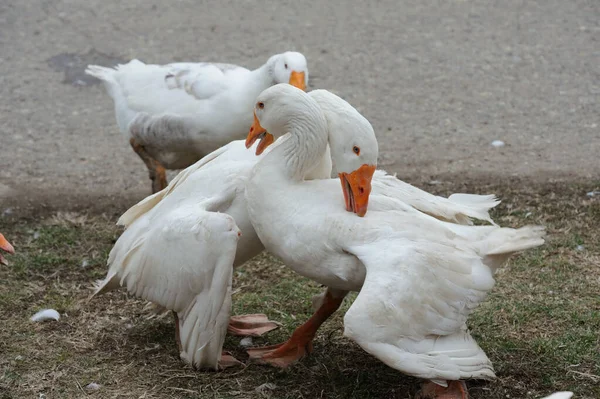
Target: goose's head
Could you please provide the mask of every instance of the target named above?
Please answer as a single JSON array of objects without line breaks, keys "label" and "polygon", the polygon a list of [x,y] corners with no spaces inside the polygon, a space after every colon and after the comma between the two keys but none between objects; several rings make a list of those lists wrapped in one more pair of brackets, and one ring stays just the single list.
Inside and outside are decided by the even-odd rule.
[{"label": "goose's head", "polygon": [[315,101],[308,96],[305,92],[289,84],[278,84],[263,91],[257,98],[254,110],[254,121],[246,140],[246,147],[248,148],[253,145],[256,140],[261,140],[256,150],[256,155],[259,155],[278,138],[291,130],[291,124],[299,120],[308,120],[305,115],[312,114],[319,118],[321,117],[324,125],[324,118],[321,110]]},{"label": "goose's head", "polygon": [[259,96],[255,107],[254,122],[246,141],[248,149],[257,139],[262,139],[256,150],[257,155],[261,154],[276,138],[287,131],[287,126],[291,120],[297,120],[310,111],[308,107],[316,108],[324,115],[329,131],[329,142],[334,172],[340,178],[347,210],[363,217],[367,211],[372,179],[377,166],[378,146],[373,129],[369,122],[349,104],[337,96],[325,90],[312,91],[308,95],[288,85],[277,85],[266,90]]},{"label": "goose's head", "polygon": [[374,131],[369,121],[347,102],[336,95],[326,90],[313,90],[309,94],[318,104],[321,108],[327,121],[329,134],[329,142],[333,168],[332,174],[339,177],[344,195],[347,210],[362,216],[366,214],[371,187],[372,178],[376,169],[378,153],[378,145]]},{"label": "goose's head", "polygon": [[[0,249],[9,253],[14,254],[14,247],[6,240],[4,236],[0,233]],[[3,264],[7,264],[6,260],[4,259],[0,250],[0,263]]]},{"label": "goose's head", "polygon": [[268,62],[269,70],[272,76],[273,80],[276,84],[283,83],[288,83],[302,90],[306,90],[309,76],[306,59],[303,54],[296,52],[287,52],[275,55],[270,58]]}]

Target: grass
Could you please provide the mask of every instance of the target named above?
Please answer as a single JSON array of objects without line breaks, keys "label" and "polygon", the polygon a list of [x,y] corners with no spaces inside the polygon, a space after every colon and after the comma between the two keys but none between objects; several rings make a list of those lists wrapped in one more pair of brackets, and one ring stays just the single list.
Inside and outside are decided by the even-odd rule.
[{"label": "grass", "polygon": [[[387,367],[342,336],[342,317],[354,296],[347,299],[341,310],[319,330],[313,354],[285,371],[254,364],[221,372],[196,372],[180,363],[174,340],[172,318],[155,316],[142,302],[117,290],[88,303],[91,282],[105,275],[107,254],[120,233],[112,217],[59,213],[34,218],[2,218],[2,233],[15,244],[17,255],[7,257],[11,265],[0,268],[0,390],[1,399],[30,397],[71,398],[87,396],[113,398],[411,398],[419,388],[419,381]],[[468,323],[473,333],[494,364],[499,379],[493,382],[473,382],[469,384],[472,398],[538,398],[557,390],[573,390],[578,398],[599,398],[600,390],[600,197],[587,197],[585,193],[595,188],[576,184],[549,184],[544,186],[515,185],[440,187],[444,194],[459,191],[502,193],[503,202],[492,215],[501,225],[510,226],[538,223],[548,226],[549,238],[547,245],[516,257],[497,275],[497,285]],[[310,298],[323,288],[296,275],[265,253],[235,272],[234,314],[262,312],[283,323],[283,328],[253,340],[256,345],[281,342],[312,313]],[[41,308],[54,308],[62,314],[59,322],[31,323],[28,318]],[[225,347],[240,359],[247,359],[237,337],[227,337]],[[87,388],[90,382],[100,384],[98,391]]]}]

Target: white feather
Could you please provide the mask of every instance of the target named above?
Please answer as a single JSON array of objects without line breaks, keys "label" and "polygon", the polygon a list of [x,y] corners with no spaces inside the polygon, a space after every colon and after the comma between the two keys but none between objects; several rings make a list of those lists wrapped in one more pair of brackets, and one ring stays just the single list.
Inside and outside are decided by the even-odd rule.
[{"label": "white feather", "polygon": [[57,321],[60,319],[60,315],[56,310],[52,309],[45,309],[40,311],[33,315],[30,319],[31,321],[36,322],[48,320],[53,320]]}]

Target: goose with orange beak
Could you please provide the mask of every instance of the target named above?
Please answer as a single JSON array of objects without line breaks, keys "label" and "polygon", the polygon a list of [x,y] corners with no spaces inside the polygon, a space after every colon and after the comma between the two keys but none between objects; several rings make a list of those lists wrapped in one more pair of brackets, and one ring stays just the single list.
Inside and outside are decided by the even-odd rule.
[{"label": "goose with orange beak", "polygon": [[6,259],[2,256],[2,251],[4,251],[11,254],[14,254],[14,247],[8,242],[4,236],[0,233],[0,264],[8,265],[8,263]]},{"label": "goose with orange beak", "polygon": [[166,169],[184,169],[208,154],[233,141],[245,138],[248,127],[252,121],[252,110],[257,96],[265,89],[275,84],[288,83],[304,91],[307,87],[309,75],[306,58],[301,53],[289,51],[270,57],[263,65],[254,70],[231,64],[206,62],[194,63],[188,62],[159,65],[146,64],[137,60],[112,68],[93,65],[88,66],[86,73],[101,80],[115,103],[115,113],[120,131],[128,139],[131,146],[147,167],[152,184],[152,193],[159,191],[167,186]]},{"label": "goose with orange beak", "polygon": [[[346,213],[347,204],[354,212],[356,197],[342,203],[337,180],[329,179],[307,181],[303,179],[327,149],[328,121],[317,103],[308,95],[288,85],[278,85],[264,91],[258,98],[255,110],[256,122],[248,137],[249,144],[268,135],[281,136],[255,165],[246,186],[247,210],[254,229],[266,249],[299,274],[329,287],[313,316],[293,333],[289,340],[281,344],[249,350],[251,358],[285,368],[313,350],[312,342],[318,327],[339,307],[347,291],[360,291],[344,318],[344,334],[387,365],[406,374],[425,379],[424,393],[431,398],[468,398],[464,379],[494,379],[495,375],[490,361],[469,332],[466,325],[467,318],[494,285],[493,274],[513,253],[543,245],[544,228],[540,226],[527,226],[519,229],[501,228],[497,226],[463,226],[442,221],[421,212],[401,201],[384,195],[373,195],[368,199],[369,213],[363,218]],[[370,189],[360,180],[353,186],[344,180],[346,189],[353,192]],[[358,155],[353,149],[356,144],[352,138],[345,144]],[[353,172],[373,162],[362,163]],[[331,146],[331,159],[337,159]],[[369,169],[363,168],[362,174],[368,175]]]},{"label": "goose with orange beak", "polygon": [[[365,146],[370,146],[369,151],[365,152],[371,157],[370,161],[364,158],[365,153],[361,153],[361,145],[348,145],[353,141],[352,132],[344,132],[345,145],[337,145],[332,151],[332,160],[335,164],[338,176],[341,184],[346,210],[354,213],[361,217],[365,216],[368,206],[369,196],[371,192],[371,182],[376,168],[377,140],[363,140]],[[259,139],[259,143],[256,148],[256,155],[261,155],[267,147],[274,143],[274,136],[262,127],[255,111],[254,120],[246,140],[246,147],[250,148]],[[340,131],[336,131],[334,141],[336,145]],[[260,110],[265,105],[260,102],[255,106]]]}]

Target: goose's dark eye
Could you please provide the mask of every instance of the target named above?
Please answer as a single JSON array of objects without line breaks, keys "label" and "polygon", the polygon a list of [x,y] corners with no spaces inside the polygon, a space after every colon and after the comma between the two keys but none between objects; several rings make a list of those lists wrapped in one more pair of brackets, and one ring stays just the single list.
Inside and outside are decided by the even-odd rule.
[{"label": "goose's dark eye", "polygon": [[264,104],[263,102],[259,102],[258,104],[257,102],[257,105],[259,109],[263,109],[264,108]]},{"label": "goose's dark eye", "polygon": [[286,62],[284,65],[285,69],[288,69],[288,65]]},{"label": "goose's dark eye", "polygon": [[358,146],[354,146],[353,148],[353,152],[357,155],[361,154],[360,153],[360,148]]}]

